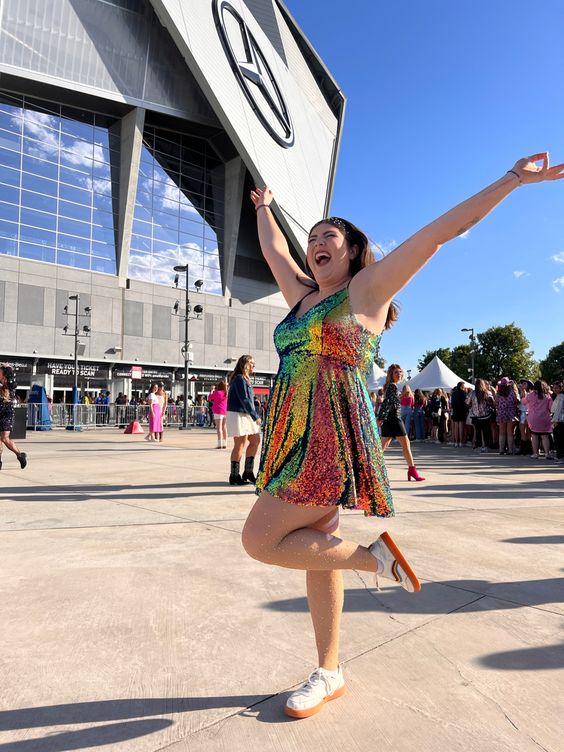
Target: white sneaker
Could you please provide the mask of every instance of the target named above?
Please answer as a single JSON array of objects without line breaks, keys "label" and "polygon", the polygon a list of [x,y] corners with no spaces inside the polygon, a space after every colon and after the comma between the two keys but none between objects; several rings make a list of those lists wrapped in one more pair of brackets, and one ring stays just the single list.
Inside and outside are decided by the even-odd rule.
[{"label": "white sneaker", "polygon": [[418,592],[421,588],[419,581],[414,572],[399,548],[388,533],[384,532],[377,540],[368,547],[371,554],[377,559],[378,565],[378,569],[376,575],[376,588],[379,589],[378,580],[379,574],[384,578],[390,579],[401,584],[402,587],[409,592]]},{"label": "white sneaker", "polygon": [[346,690],[342,668],[340,665],[337,672],[330,672],[322,668],[317,668],[300,688],[291,694],[286,703],[285,710],[286,715],[296,718],[306,718],[320,711],[325,703],[343,695]]}]

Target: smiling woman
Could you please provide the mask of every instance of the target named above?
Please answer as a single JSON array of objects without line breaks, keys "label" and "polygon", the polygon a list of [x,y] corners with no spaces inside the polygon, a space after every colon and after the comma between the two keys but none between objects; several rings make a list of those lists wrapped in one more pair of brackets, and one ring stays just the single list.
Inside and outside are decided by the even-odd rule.
[{"label": "smiling woman", "polygon": [[347,220],[331,216],[315,224],[308,237],[306,258],[309,277],[291,257],[287,243],[271,212],[272,192],[267,188],[252,191],[262,252],[290,308],[290,312],[273,332],[281,363],[274,382],[265,423],[262,455],[256,486],[258,498],[243,528],[242,541],[246,551],[255,559],[282,567],[305,570],[308,596],[320,663],[306,683],[289,697],[285,710],[289,716],[303,718],[319,711],[327,701],[343,695],[346,686],[338,659],[340,621],[343,603],[342,569],[367,571],[396,582],[412,593],[421,589],[417,576],[387,531],[366,547],[339,537],[339,508],[363,510],[366,516],[391,517],[394,512],[379,433],[366,386],[366,372],[373,362],[382,331],[388,325],[391,300],[444,244],[476,224],[520,184],[564,179],[564,164],[550,169],[546,152],[521,159],[497,181],[429,224],[377,263],[370,263],[367,237]]}]

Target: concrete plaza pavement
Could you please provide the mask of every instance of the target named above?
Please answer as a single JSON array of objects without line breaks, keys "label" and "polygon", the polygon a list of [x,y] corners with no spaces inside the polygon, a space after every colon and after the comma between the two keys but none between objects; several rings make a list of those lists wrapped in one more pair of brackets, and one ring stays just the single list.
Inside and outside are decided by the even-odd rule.
[{"label": "concrete plaza pavement", "polygon": [[563,752],[564,740],[564,468],[553,463],[415,443],[414,450],[425,483],[406,483],[404,464],[396,447],[387,455],[398,517],[382,522],[351,511],[342,515],[342,534],[367,545],[385,528],[390,530],[408,554],[424,585],[420,594],[408,594],[391,584],[378,593],[366,573],[347,572],[341,644],[348,694],[308,720],[293,721],[281,712],[289,690],[304,681],[317,662],[307,608],[303,573],[266,566],[245,556],[238,536],[254,498],[251,487],[228,487],[228,452],[216,449],[211,430],[167,431],[164,445],[154,445],[115,429],[77,433],[61,431],[32,434],[22,444],[30,459],[24,472],[7,450],[0,476],[0,544],[2,617],[0,623],[0,752],[58,752],[64,750],[113,750],[121,752],[297,751],[307,749],[388,750],[392,752]]}]

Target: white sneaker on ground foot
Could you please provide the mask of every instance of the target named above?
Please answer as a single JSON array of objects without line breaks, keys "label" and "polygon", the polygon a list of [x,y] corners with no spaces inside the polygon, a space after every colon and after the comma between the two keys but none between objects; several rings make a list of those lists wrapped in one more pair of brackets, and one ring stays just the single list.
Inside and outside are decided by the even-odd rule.
[{"label": "white sneaker on ground foot", "polygon": [[421,588],[418,578],[397,545],[388,533],[384,532],[377,540],[368,547],[371,554],[377,559],[378,565],[378,569],[376,575],[376,588],[379,589],[378,580],[378,576],[389,579],[399,583],[403,588],[409,592],[419,592]]},{"label": "white sneaker on ground foot", "polygon": [[343,695],[346,690],[342,668],[341,665],[335,673],[322,668],[317,668],[300,688],[291,694],[286,703],[285,710],[286,715],[296,718],[306,718],[319,712],[325,703]]}]

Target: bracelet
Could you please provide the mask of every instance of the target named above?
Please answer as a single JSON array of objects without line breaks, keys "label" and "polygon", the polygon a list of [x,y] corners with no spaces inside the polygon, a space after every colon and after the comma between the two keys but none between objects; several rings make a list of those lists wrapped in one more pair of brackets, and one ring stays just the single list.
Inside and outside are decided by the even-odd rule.
[{"label": "bracelet", "polygon": [[257,205],[256,204],[255,211],[259,211],[257,210],[263,207],[266,208],[270,208],[270,205],[264,204],[266,203],[262,203]]},{"label": "bracelet", "polygon": [[511,173],[517,177],[519,181],[520,184],[522,184],[522,182],[521,178],[517,172],[513,170],[508,170],[506,174]]}]

